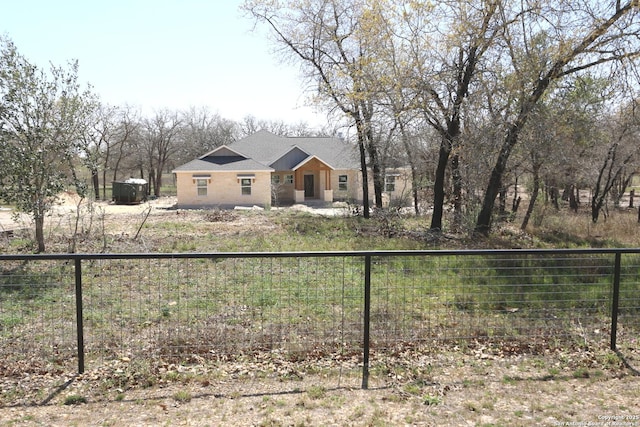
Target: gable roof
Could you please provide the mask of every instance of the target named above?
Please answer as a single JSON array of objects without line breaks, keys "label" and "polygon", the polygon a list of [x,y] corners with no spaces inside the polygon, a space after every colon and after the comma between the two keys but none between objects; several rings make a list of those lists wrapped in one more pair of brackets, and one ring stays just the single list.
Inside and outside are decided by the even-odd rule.
[{"label": "gable roof", "polygon": [[246,158],[248,157],[230,148],[226,144],[216,148],[208,153],[207,153],[199,158],[210,157],[229,157],[240,156]]},{"label": "gable roof", "polygon": [[285,153],[280,156],[278,156],[276,160],[269,165],[276,170],[294,170],[296,165],[310,157],[310,154],[296,146],[294,146]]},{"label": "gable roof", "polygon": [[321,159],[314,155],[306,158],[298,164],[290,169],[295,170],[315,160],[320,163],[332,170],[336,169],[329,164],[325,162]]},{"label": "gable roof", "polygon": [[294,170],[315,158],[333,169],[358,169],[359,165],[354,148],[339,138],[321,137],[281,137],[264,130],[262,130],[247,137],[228,145],[221,146],[192,161],[178,167],[173,171],[261,171]]},{"label": "gable roof", "polygon": [[231,172],[236,171],[240,172],[255,171],[275,171],[271,168],[253,160],[240,157],[231,159],[222,157],[209,157],[211,156],[193,160],[172,170],[176,172],[184,171],[182,172],[211,171],[227,171]]},{"label": "gable roof", "polygon": [[[230,148],[248,155],[254,159],[268,165],[273,165],[279,160],[297,150],[304,152],[309,156],[313,156],[337,169],[350,169],[359,168],[359,162],[353,146],[339,138],[327,137],[281,137],[264,130],[262,130],[229,145]],[[304,159],[299,159],[292,167],[300,162]]]},{"label": "gable roof", "polygon": [[253,171],[273,171],[273,169],[250,158],[226,146],[221,146],[203,155],[197,159],[193,160],[174,169],[174,171],[236,171],[240,172]]}]

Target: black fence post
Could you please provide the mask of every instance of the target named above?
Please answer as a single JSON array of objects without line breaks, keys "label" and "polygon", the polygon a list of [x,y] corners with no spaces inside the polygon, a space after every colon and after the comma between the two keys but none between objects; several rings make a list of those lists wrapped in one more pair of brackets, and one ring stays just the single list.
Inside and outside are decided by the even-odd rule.
[{"label": "black fence post", "polygon": [[615,257],[614,278],[613,285],[613,289],[611,315],[611,335],[610,350],[617,350],[617,325],[618,321],[619,299],[620,288],[621,264],[621,253],[616,251]]},{"label": "black fence post", "polygon": [[76,256],[75,261],[75,282],[76,304],[77,339],[78,365],[78,373],[80,374],[84,373],[85,367],[85,362],[83,320],[83,308],[82,285],[82,279],[81,258]]},{"label": "black fence post", "polygon": [[370,324],[371,285],[371,255],[365,255],[364,299],[364,303],[363,346],[363,362],[362,385],[362,389],[367,389],[368,387],[369,370]]}]

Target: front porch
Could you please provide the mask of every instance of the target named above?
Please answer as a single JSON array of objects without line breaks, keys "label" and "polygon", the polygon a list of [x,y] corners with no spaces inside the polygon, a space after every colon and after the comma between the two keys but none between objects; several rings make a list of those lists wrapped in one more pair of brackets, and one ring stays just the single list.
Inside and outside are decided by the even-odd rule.
[{"label": "front porch", "polygon": [[312,158],[290,171],[277,171],[272,173],[272,198],[274,202],[282,203],[303,204],[331,204],[334,200],[334,195],[331,183],[331,172],[333,168],[316,158]]},{"label": "front porch", "polygon": [[327,202],[333,202],[333,192],[331,188],[331,171],[333,168],[317,158],[313,158],[294,168],[294,202],[301,203],[308,199],[318,199]]},{"label": "front porch", "polygon": [[313,195],[309,196],[307,195],[308,193],[303,190],[294,190],[294,198],[293,200],[295,204],[302,203],[309,203],[316,202],[333,203],[333,190],[324,190],[322,196],[324,197],[314,197]]}]

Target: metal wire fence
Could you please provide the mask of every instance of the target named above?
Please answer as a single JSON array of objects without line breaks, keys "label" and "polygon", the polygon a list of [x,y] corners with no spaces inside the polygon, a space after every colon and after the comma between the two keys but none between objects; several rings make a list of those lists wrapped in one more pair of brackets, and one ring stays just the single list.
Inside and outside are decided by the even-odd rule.
[{"label": "metal wire fence", "polygon": [[561,346],[583,346],[638,347],[637,337],[640,330],[640,250],[548,250],[540,251],[457,251],[207,254],[93,254],[0,256],[0,356],[5,369],[67,371],[96,365],[123,357],[190,360],[229,358],[265,352],[277,352],[291,359],[362,355],[363,383],[366,387],[367,367],[377,354],[419,344],[456,347],[493,346],[503,352],[539,352]]}]

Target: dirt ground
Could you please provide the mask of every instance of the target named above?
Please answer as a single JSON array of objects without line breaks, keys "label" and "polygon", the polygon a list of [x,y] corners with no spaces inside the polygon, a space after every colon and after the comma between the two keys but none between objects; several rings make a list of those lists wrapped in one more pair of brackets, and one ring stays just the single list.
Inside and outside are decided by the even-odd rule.
[{"label": "dirt ground", "polygon": [[[497,426],[640,426],[640,384],[636,371],[618,364],[611,358],[589,360],[583,355],[555,354],[559,358],[523,356],[505,357],[476,354],[451,354],[447,355],[417,357],[415,364],[427,368],[416,371],[380,370],[373,373],[367,390],[361,389],[361,377],[357,366],[348,367],[338,373],[308,373],[300,371],[295,375],[269,373],[249,364],[245,373],[237,366],[218,366],[214,369],[202,367],[172,366],[157,384],[147,387],[135,387],[128,390],[104,388],[104,370],[90,371],[76,378],[59,378],[58,382],[66,386],[41,395],[41,401],[0,407],[1,425],[22,426],[228,426]],[[598,365],[597,360],[604,361],[608,366]],[[565,363],[572,357],[577,364]]]},{"label": "dirt ground", "polygon": [[[584,352],[562,351],[539,355],[501,355],[479,351],[439,353],[415,351],[407,360],[373,358],[369,390],[361,389],[360,360],[352,361],[340,369],[324,369],[311,363],[289,366],[284,373],[270,365],[234,364],[167,366],[151,384],[120,387],[111,381],[115,373],[126,371],[129,360],[88,371],[79,376],[40,377],[37,373],[3,374],[0,378],[0,425],[13,426],[386,426],[640,426],[640,350],[636,345],[615,353],[605,349]],[[162,198],[140,205],[118,205],[100,201],[95,206],[113,217],[121,213],[136,219],[150,209],[149,215],[176,215],[175,198]],[[29,226],[28,217],[14,222],[10,211],[0,209],[0,232]],[[75,200],[70,196],[55,209],[48,221],[62,221],[75,206]]]},{"label": "dirt ground", "polygon": [[[89,204],[86,200],[79,203],[77,196],[70,194],[62,194],[45,220],[45,225],[54,223],[69,222],[69,218],[76,214],[79,206],[81,210],[81,215],[88,216],[87,209],[93,209],[94,216],[103,215],[112,220],[125,216],[129,219],[137,220],[149,213],[149,217],[166,216],[175,216],[181,212],[176,206],[177,201],[176,197],[166,196],[138,204],[116,204],[110,201],[96,201]],[[32,220],[28,215],[24,214],[15,215],[14,211],[9,208],[0,206],[0,233],[32,228]],[[329,216],[344,215],[346,208],[339,205],[327,208],[312,208],[301,205],[295,205],[287,208],[301,211],[312,212],[319,215]],[[260,211],[260,207],[239,208],[240,209]]]},{"label": "dirt ground", "polygon": [[[151,206],[151,214],[161,214],[176,205],[176,197],[162,197],[145,203],[128,205],[122,205],[107,201],[101,201],[93,202],[92,207],[110,216],[120,214],[134,215],[143,213]],[[31,220],[29,216],[24,214],[19,214],[16,216],[14,211],[9,208],[0,206],[0,232],[31,227]],[[55,221],[62,217],[68,217],[68,214],[76,211],[79,201],[76,196],[69,194],[62,194],[47,218],[48,221]],[[80,204],[82,209],[86,209],[89,204],[85,201]]]}]

